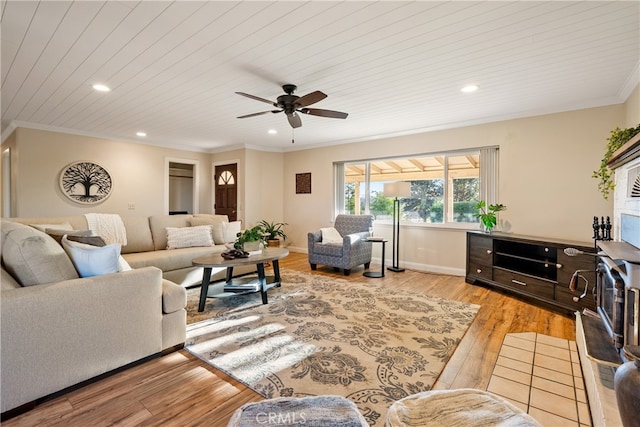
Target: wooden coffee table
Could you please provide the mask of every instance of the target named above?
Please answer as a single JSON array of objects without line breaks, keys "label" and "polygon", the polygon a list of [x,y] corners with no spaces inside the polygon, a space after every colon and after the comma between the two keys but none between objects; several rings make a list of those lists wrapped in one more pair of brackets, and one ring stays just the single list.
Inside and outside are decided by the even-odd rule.
[{"label": "wooden coffee table", "polygon": [[[207,297],[223,297],[260,291],[263,304],[268,304],[267,291],[273,287],[280,286],[280,282],[279,259],[283,258],[289,255],[288,249],[282,248],[264,248],[261,254],[253,255],[247,258],[224,259],[220,253],[202,256],[193,259],[192,265],[204,268],[198,310],[200,312],[204,311],[205,302]],[[225,292],[208,295],[212,269],[221,267],[227,268],[226,277]],[[257,277],[247,277],[233,278],[233,268],[238,266],[255,264],[257,268]],[[265,276],[265,263],[272,262],[274,272],[274,276]]]}]

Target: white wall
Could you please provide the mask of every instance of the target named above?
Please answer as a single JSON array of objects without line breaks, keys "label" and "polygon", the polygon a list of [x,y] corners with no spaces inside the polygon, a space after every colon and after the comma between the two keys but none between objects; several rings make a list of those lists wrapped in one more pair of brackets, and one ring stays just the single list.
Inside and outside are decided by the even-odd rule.
[{"label": "white wall", "polygon": [[[17,150],[16,167],[16,185],[17,201],[14,216],[25,217],[75,215],[91,212],[117,213],[125,216],[146,216],[164,213],[164,185],[165,157],[171,157],[198,160],[200,182],[210,181],[210,155],[118,141],[23,128],[17,128],[16,133],[16,146]],[[97,162],[110,173],[113,183],[112,194],[102,203],[89,206],[77,204],[66,198],[59,188],[59,176],[62,169],[70,163],[81,160]],[[201,187],[199,205],[204,208],[211,205],[211,192]],[[134,204],[134,209],[129,209],[130,204]],[[201,212],[211,212],[202,208]]]},{"label": "white wall", "polygon": [[278,153],[246,150],[246,175],[247,189],[245,197],[246,213],[245,217],[247,226],[253,226],[263,219],[270,221],[283,222],[283,153]]},{"label": "white wall", "polygon": [[[285,220],[289,223],[290,245],[297,250],[306,251],[306,233],[331,224],[333,209],[333,162],[391,156],[410,155],[465,148],[496,145],[500,146],[499,189],[499,201],[508,207],[499,215],[504,231],[543,238],[550,237],[590,243],[592,216],[612,214],[612,202],[603,199],[597,189],[597,181],[591,177],[592,171],[598,167],[610,130],[623,123],[625,105],[611,106],[493,123],[462,128],[285,153],[284,204]],[[465,266],[466,235],[464,231],[435,229],[426,227],[408,226],[401,229],[401,266],[444,273],[463,274]],[[295,195],[295,173],[312,172],[312,195]],[[377,226],[375,234],[392,238],[389,227]],[[387,250],[387,260],[392,257]]]},{"label": "white wall", "polygon": [[640,122],[640,85],[638,85],[632,93],[627,100],[624,105],[625,109],[625,122],[620,126],[626,128],[639,126]]}]

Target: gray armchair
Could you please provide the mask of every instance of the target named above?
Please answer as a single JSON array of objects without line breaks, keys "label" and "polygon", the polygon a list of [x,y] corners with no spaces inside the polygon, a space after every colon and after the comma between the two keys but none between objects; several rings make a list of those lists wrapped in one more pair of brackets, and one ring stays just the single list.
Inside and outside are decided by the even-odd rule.
[{"label": "gray armchair", "polygon": [[336,243],[323,243],[321,231],[317,231],[312,233],[308,233],[308,256],[310,265],[312,270],[316,270],[318,264],[329,266],[339,269],[343,269],[345,275],[349,275],[352,268],[364,263],[364,268],[368,269],[371,261],[372,251],[372,243],[363,241],[369,236],[369,229],[372,225],[373,217],[370,215],[338,215],[335,220],[334,227],[340,234],[343,238],[342,244]]}]

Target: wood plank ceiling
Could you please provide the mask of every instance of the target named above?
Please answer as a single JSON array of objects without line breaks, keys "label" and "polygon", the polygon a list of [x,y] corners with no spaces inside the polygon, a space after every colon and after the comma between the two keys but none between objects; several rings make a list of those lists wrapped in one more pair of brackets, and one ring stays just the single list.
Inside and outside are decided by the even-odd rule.
[{"label": "wood plank ceiling", "polygon": [[[36,1],[8,0],[1,3],[1,96],[3,137],[16,126],[51,129],[200,151],[242,146],[278,150],[291,150],[492,121],[624,102],[639,80],[640,2],[632,1],[559,2],[555,1],[447,2],[361,1],[261,2],[211,1]],[[291,144],[292,132],[283,113],[240,119],[236,116],[267,110],[266,104],[233,94],[240,91],[271,100],[282,94],[281,84],[298,84],[298,96],[320,89],[329,96],[313,107],[349,112],[349,118],[342,120],[302,115],[303,126],[295,130],[295,144]],[[107,94],[92,90],[93,83],[105,83],[113,89]],[[481,88],[473,94],[460,93],[461,86],[473,83]],[[138,130],[147,132],[145,139],[134,136]]]}]

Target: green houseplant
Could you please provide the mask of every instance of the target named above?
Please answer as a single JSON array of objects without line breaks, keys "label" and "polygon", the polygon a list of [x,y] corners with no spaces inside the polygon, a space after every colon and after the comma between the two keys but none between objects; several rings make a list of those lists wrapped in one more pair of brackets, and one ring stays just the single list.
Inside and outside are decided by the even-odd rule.
[{"label": "green houseplant", "polygon": [[265,242],[265,232],[259,224],[253,227],[237,233],[237,237],[234,243],[234,247],[235,249],[247,251],[258,250],[260,246],[260,244]]},{"label": "green houseplant", "polygon": [[497,219],[496,212],[498,212],[507,209],[503,204],[491,204],[487,206],[486,201],[482,200],[475,205],[475,209],[480,212],[475,215],[480,221],[483,226],[484,230],[489,233],[493,230],[497,223]]},{"label": "green houseplant", "polygon": [[284,226],[288,225],[287,223],[277,222],[270,222],[266,220],[262,220],[259,224],[262,228],[265,235],[268,246],[272,246],[277,247],[280,245],[280,237],[284,240],[286,240],[287,236],[283,229]]},{"label": "green houseplant", "polygon": [[600,166],[597,170],[593,171],[592,177],[599,180],[598,187],[599,190],[605,199],[608,199],[609,195],[614,188],[615,184],[613,180],[613,172],[607,165],[614,152],[624,145],[628,141],[640,132],[640,124],[634,128],[621,129],[617,127],[610,133],[605,153],[601,161]]}]

